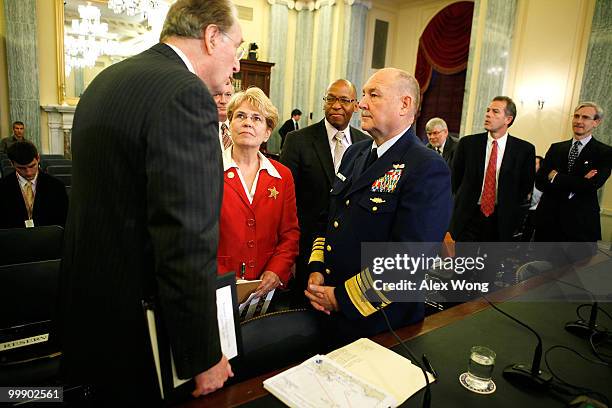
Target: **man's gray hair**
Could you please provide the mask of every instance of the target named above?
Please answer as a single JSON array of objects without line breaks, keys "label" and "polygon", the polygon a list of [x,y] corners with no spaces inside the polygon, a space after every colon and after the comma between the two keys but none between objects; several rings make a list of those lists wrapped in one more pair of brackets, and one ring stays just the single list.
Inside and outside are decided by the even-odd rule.
[{"label": "man's gray hair", "polygon": [[407,94],[411,96],[414,103],[413,109],[413,113],[416,113],[418,111],[420,102],[420,87],[417,81],[414,76],[403,70],[399,69],[395,69],[397,76],[397,84],[400,88],[401,94],[403,95]]},{"label": "man's gray hair", "polygon": [[203,32],[207,26],[213,24],[217,25],[222,32],[227,32],[235,23],[237,19],[236,10],[234,4],[229,0],[179,0],[171,6],[167,14],[160,36],[160,41],[164,41],[168,38],[173,36],[198,39],[202,38]]},{"label": "man's gray hair", "polygon": [[595,109],[596,113],[594,117],[595,120],[599,119],[603,119],[604,115],[604,111],[602,107],[596,103],[591,101],[583,101],[585,102],[580,102],[576,108],[574,109],[574,113],[575,112],[580,109],[586,107],[591,107]]},{"label": "man's gray hair", "polygon": [[446,122],[442,119],[438,117],[434,117],[427,122],[425,128],[426,132],[432,132],[434,128],[439,127],[444,130],[448,130],[448,127]]}]

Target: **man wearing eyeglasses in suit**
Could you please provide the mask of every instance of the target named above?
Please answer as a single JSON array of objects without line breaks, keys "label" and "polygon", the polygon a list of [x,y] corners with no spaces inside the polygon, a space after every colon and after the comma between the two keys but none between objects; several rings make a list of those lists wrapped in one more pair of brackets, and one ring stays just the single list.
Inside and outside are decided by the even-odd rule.
[{"label": "man wearing eyeglasses in suit", "polygon": [[299,302],[305,302],[303,295],[309,273],[307,265],[313,240],[318,229],[319,217],[323,211],[327,211],[329,204],[329,192],[345,150],[352,144],[363,140],[370,139],[368,135],[349,125],[352,115],[358,110],[355,86],[346,79],[338,79],[329,85],[323,98],[324,120],[299,130],[288,133],[280,158],[281,163],[290,168],[295,181],[297,210],[301,234],[300,251],[296,265],[295,293]]},{"label": "man wearing eyeglasses in suit", "polygon": [[429,141],[427,147],[435,151],[442,156],[449,166],[451,166],[454,153],[458,143],[453,137],[449,137],[447,124],[443,119],[435,117],[429,120],[426,125],[425,129]]}]

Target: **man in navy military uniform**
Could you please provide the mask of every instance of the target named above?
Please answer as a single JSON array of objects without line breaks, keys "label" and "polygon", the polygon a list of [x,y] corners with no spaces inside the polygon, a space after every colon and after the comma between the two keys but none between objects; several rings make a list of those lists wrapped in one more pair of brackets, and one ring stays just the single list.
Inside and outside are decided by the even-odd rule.
[{"label": "man in navy military uniform", "polygon": [[[363,128],[375,139],[353,144],[345,153],[331,192],[329,214],[325,235],[315,239],[310,262],[311,271],[308,288],[305,294],[314,308],[328,315],[323,324],[328,345],[334,346],[387,330],[383,315],[376,312],[381,304],[367,300],[360,284],[362,266],[359,254],[362,242],[441,242],[449,225],[452,206],[450,172],[443,158],[432,150],[425,147],[415,134],[413,124],[419,96],[419,87],[414,77],[402,70],[389,68],[376,72],[365,84],[360,104]],[[424,307],[422,302],[409,303],[401,302],[383,305],[392,327],[400,327],[423,319]]]}]

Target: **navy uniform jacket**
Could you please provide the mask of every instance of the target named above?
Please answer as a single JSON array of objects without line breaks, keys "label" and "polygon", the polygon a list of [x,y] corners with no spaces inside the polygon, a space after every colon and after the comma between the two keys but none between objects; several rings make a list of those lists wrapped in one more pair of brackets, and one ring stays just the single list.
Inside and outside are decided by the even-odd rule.
[{"label": "navy uniform jacket", "polygon": [[[376,306],[363,299],[357,281],[362,268],[360,254],[361,242],[441,242],[448,227],[452,208],[451,186],[449,169],[442,157],[422,144],[411,127],[387,152],[363,172],[364,165],[372,145],[372,141],[364,141],[354,144],[347,150],[343,159],[331,193],[329,215],[325,237],[315,240],[311,261],[311,270],[319,269],[325,275],[325,285],[335,287],[335,294],[341,313],[331,313],[329,334],[338,336],[337,342],[345,342],[357,337],[370,336],[387,329],[383,315],[376,313]],[[393,303],[384,308],[392,324],[396,328],[423,319],[423,303]],[[398,179],[394,187],[392,182],[381,188],[380,183],[386,175]]]}]

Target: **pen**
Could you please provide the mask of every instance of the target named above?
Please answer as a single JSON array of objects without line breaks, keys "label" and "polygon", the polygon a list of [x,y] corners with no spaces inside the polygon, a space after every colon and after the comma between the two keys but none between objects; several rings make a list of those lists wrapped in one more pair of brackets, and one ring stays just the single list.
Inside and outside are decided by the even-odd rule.
[{"label": "pen", "polygon": [[422,357],[422,359],[426,368],[434,377],[434,378],[438,378],[438,374],[437,373],[433,367],[425,354],[423,354]]},{"label": "pen", "polygon": [[246,263],[242,262],[244,263],[241,263],[241,268],[240,273],[241,279],[243,279],[244,281],[246,268]]}]

